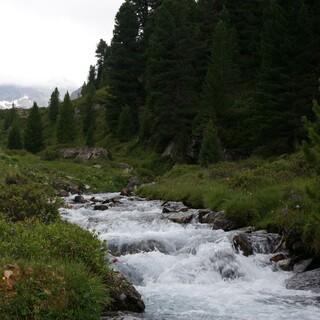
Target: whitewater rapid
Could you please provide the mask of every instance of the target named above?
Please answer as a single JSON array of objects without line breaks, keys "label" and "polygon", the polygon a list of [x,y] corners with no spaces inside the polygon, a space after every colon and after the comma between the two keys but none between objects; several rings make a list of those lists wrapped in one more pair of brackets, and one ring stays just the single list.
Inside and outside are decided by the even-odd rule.
[{"label": "whitewater rapid", "polygon": [[[105,211],[95,211],[89,204],[72,204],[71,196],[65,200],[71,205],[66,209],[61,209],[61,213],[66,220],[98,233],[100,238],[108,243],[114,268],[125,274],[141,294],[146,305],[146,313],[138,319],[159,320],[264,320],[275,319],[298,320],[320,320],[320,296],[310,292],[289,290],[285,289],[285,280],[292,276],[292,273],[276,270],[270,263],[270,255],[258,254],[248,257],[235,253],[231,241],[234,232],[214,231],[208,226],[196,222],[186,225],[176,224],[164,218],[160,201],[148,201],[143,199],[122,197],[119,203]],[[100,194],[94,196],[98,199],[105,200],[117,196],[117,194]],[[128,315],[120,319],[137,319]]]}]

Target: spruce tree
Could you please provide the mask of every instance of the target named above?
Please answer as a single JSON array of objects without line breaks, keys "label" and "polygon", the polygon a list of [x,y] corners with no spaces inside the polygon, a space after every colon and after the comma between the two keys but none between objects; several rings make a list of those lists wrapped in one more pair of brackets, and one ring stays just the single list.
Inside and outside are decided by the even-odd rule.
[{"label": "spruce tree", "polygon": [[66,144],[74,142],[76,135],[75,127],[74,108],[71,101],[69,93],[67,92],[62,103],[58,121],[57,132],[57,139],[58,143],[62,144]]},{"label": "spruce tree", "polygon": [[132,116],[130,108],[126,105],[121,112],[119,119],[118,136],[121,141],[129,141],[135,131],[133,116]]},{"label": "spruce tree", "polygon": [[55,88],[55,89],[51,95],[50,101],[49,104],[49,112],[48,110],[49,119],[51,123],[55,123],[58,117],[59,111],[60,100],[59,99],[60,94],[58,88]]},{"label": "spruce tree", "polygon": [[310,117],[311,111],[309,102],[315,95],[317,91],[317,78],[313,64],[313,54],[311,48],[312,27],[310,25],[309,12],[303,1],[298,0],[293,3],[289,3],[277,1],[272,1],[265,14],[265,20],[262,38],[262,63],[257,90],[257,107],[258,144],[264,148],[266,154],[276,154],[292,152],[303,136],[301,119],[304,115]]},{"label": "spruce tree", "polygon": [[216,128],[215,127],[212,120],[209,120],[203,134],[203,138],[200,151],[199,158],[199,164],[204,167],[209,167],[207,166],[211,164],[220,161],[222,158],[222,154]]},{"label": "spruce tree", "polygon": [[10,128],[16,119],[17,115],[17,112],[14,104],[12,104],[12,108],[6,112],[5,118],[4,120],[3,129],[6,131]]},{"label": "spruce tree", "polygon": [[83,132],[85,136],[86,140],[86,144],[89,146],[93,146],[94,144],[95,119],[94,101],[95,91],[95,87],[91,85],[88,89],[88,93],[87,95],[86,102],[83,119]]},{"label": "spruce tree", "polygon": [[139,38],[139,22],[135,7],[129,0],[124,2],[116,16],[116,20],[113,38],[111,42],[108,75],[109,75],[110,97],[106,107],[108,127],[113,133],[117,133],[118,125],[118,121],[121,111],[124,106],[129,106],[134,117],[135,132],[138,128],[138,108],[144,101],[142,75],[143,71],[143,53],[140,49]]},{"label": "spruce tree", "polygon": [[196,56],[194,51],[195,31],[195,25],[193,17],[195,3],[191,0],[164,0],[159,8],[155,12],[153,22],[154,26],[149,45],[147,67],[146,81],[147,95],[147,106],[152,116],[153,120],[151,140],[153,145],[160,151],[163,151],[169,144],[174,143],[179,161],[186,157],[186,147],[189,143],[192,124],[192,119],[195,113],[195,103],[197,96],[197,88],[193,85],[197,81],[195,69]]},{"label": "spruce tree", "polygon": [[106,85],[107,84],[108,68],[108,60],[110,53],[110,49],[106,42],[102,39],[101,39],[97,46],[96,53],[97,62],[96,73],[96,88],[100,88]]},{"label": "spruce tree", "polygon": [[33,106],[30,111],[27,121],[25,132],[24,141],[24,145],[26,150],[32,153],[36,153],[42,150],[44,147],[43,132],[42,121],[38,106],[35,102]]},{"label": "spruce tree", "polygon": [[23,146],[20,128],[19,120],[18,116],[17,116],[9,131],[8,137],[7,148],[10,149],[19,150],[23,148]]}]

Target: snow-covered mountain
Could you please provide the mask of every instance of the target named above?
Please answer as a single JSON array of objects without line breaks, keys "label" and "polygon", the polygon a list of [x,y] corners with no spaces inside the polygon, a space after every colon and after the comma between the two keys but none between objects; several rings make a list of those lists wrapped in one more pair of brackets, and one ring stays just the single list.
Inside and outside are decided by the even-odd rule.
[{"label": "snow-covered mountain", "polygon": [[[32,87],[22,86],[16,85],[6,84],[4,85],[0,85],[0,109],[6,109],[11,108],[13,103],[18,108],[25,108],[23,109],[31,108],[35,100],[40,107],[46,107],[50,98],[53,88],[47,87]],[[67,89],[63,88],[59,88],[60,92],[60,97],[63,98],[63,95],[66,93]]]}]

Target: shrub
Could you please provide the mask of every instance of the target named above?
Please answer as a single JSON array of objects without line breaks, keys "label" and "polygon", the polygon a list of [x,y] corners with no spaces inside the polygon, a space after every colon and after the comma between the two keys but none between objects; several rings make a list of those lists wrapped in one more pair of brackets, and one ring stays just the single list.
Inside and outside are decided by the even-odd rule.
[{"label": "shrub", "polygon": [[45,320],[99,320],[106,295],[101,279],[89,274],[81,264],[53,262],[49,265],[43,262],[15,261],[10,258],[1,259],[0,266],[0,271],[3,276],[0,281],[0,318],[3,320],[22,319]]},{"label": "shrub", "polygon": [[56,197],[47,190],[43,190],[43,187],[33,184],[26,184],[22,185],[14,184],[10,184],[12,185],[0,186],[0,213],[4,215],[8,219],[14,222],[21,221],[28,219],[36,219],[44,223],[49,223],[59,220],[59,215],[58,209],[60,202]]},{"label": "shrub", "polygon": [[80,263],[86,266],[88,270],[97,274],[104,274],[107,270],[106,258],[107,252],[106,246],[93,234],[74,225],[64,222],[60,222],[48,225],[37,223],[30,223],[8,224],[0,221],[0,231],[2,230],[0,237],[0,252],[5,252],[7,255],[16,259],[40,259],[44,261],[54,259],[66,261],[72,261]]},{"label": "shrub", "polygon": [[56,147],[48,147],[40,153],[40,158],[43,160],[49,161],[53,161],[59,159],[60,156],[59,152]]}]

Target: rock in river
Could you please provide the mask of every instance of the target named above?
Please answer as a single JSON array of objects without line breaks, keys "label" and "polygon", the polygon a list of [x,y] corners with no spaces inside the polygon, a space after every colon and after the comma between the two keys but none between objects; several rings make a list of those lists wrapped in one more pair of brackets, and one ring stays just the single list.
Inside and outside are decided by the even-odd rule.
[{"label": "rock in river", "polygon": [[310,290],[317,293],[320,293],[320,268],[314,270],[305,272],[303,273],[299,273],[294,276],[288,280],[287,281],[286,285],[288,289],[299,290]]},{"label": "rock in river", "polygon": [[110,295],[112,301],[111,305],[107,308],[106,312],[115,311],[128,311],[132,312],[141,313],[145,311],[145,305],[138,291],[134,287],[121,273],[117,272],[113,272],[108,274],[107,278],[105,280],[108,286]]}]

